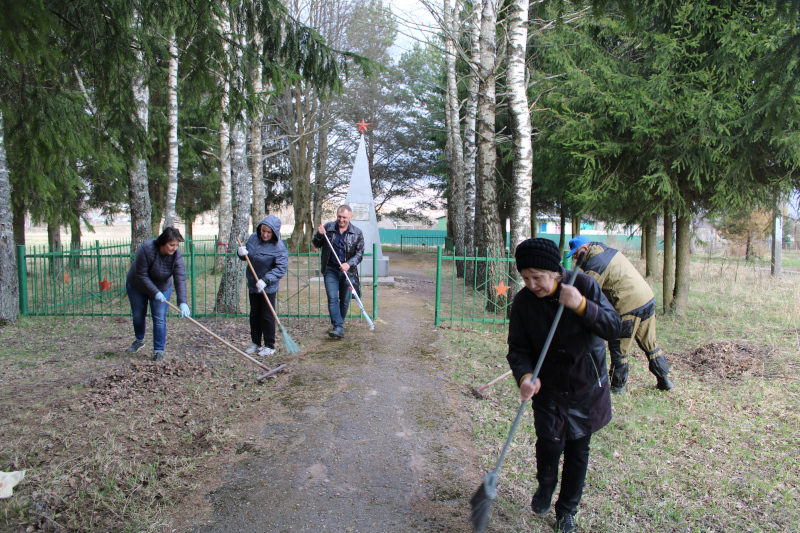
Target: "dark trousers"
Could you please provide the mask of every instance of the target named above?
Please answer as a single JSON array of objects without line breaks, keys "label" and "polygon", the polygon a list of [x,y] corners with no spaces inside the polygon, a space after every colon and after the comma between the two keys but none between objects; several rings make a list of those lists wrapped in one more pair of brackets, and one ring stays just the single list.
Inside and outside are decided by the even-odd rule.
[{"label": "dark trousers", "polygon": [[555,507],[557,518],[566,515],[574,515],[580,502],[587,472],[591,434],[576,440],[560,441],[553,441],[539,438],[536,442],[537,478],[540,488],[550,496],[554,493],[557,484],[559,460],[563,452],[564,462],[561,480],[561,488]]},{"label": "dark trousers", "polygon": [[[264,342],[263,346],[270,348],[274,348],[275,342],[275,318],[266,302],[262,293],[249,293],[250,311],[250,330],[252,343],[261,346],[262,334]],[[277,293],[267,294],[271,304],[275,309]]]}]

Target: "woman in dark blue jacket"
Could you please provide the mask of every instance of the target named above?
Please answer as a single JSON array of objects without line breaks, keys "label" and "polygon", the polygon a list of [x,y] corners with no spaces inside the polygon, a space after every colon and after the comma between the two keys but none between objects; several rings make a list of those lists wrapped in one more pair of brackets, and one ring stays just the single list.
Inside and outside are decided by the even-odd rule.
[{"label": "woman in dark blue jacket", "polygon": [[[252,345],[245,351],[250,354],[257,353],[262,356],[275,354],[275,319],[261,292],[263,290],[276,310],[276,298],[279,287],[279,280],[286,275],[288,268],[288,251],[280,237],[281,222],[277,216],[269,215],[260,223],[244,245],[239,247],[237,251],[239,258],[244,261],[247,256],[260,279],[256,280],[248,267],[247,274],[250,308],[250,326]],[[262,335],[264,344],[261,348]]]},{"label": "woman in dark blue jacket", "polygon": [[[527,239],[517,247],[515,255],[517,268],[525,286],[514,298],[510,318],[507,359],[519,386],[522,401],[532,399],[536,436],[537,480],[539,484],[531,503],[534,513],[542,515],[548,513],[558,480],[558,464],[563,453],[564,461],[560,492],[555,507],[558,532],[577,532],[574,518],[582,493],[587,471],[591,435],[606,425],[611,419],[610,392],[605,360],[606,349],[603,339],[617,339],[621,328],[620,317],[603,294],[596,281],[586,274],[578,274],[573,286],[561,284],[561,280],[571,274],[560,266],[560,254],[556,245],[548,239]],[[532,374],[560,304],[565,308],[536,380],[532,380]]]},{"label": "woman in dark blue jacket", "polygon": [[154,348],[152,360],[157,361],[163,360],[166,340],[166,316],[168,308],[167,302],[170,298],[174,281],[182,317],[190,316],[186,295],[186,270],[178,245],[185,240],[175,227],[167,227],[157,239],[147,241],[140,246],[127,275],[126,288],[131,306],[135,338],[131,346],[126,350],[130,353],[137,352],[144,344],[147,309],[149,303],[153,325],[153,342]]}]

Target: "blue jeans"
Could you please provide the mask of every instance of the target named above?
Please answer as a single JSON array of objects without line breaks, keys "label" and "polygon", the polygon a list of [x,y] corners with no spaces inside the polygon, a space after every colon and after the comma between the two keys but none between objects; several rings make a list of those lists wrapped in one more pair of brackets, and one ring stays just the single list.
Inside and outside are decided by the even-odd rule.
[{"label": "blue jeans", "polygon": [[326,271],[324,277],[325,289],[327,294],[329,314],[332,325],[335,327],[343,326],[344,319],[347,315],[352,296],[351,289],[345,274],[338,269],[334,269],[329,266]]},{"label": "blue jeans", "polygon": [[[168,306],[165,302],[159,302],[140,292],[133,288],[130,284],[126,283],[126,289],[131,306],[132,315],[135,337],[138,341],[143,341],[145,334],[148,302],[150,306],[153,325],[153,347],[154,351],[164,351],[166,338],[166,317]],[[172,286],[162,293],[168,301],[172,292]]]}]

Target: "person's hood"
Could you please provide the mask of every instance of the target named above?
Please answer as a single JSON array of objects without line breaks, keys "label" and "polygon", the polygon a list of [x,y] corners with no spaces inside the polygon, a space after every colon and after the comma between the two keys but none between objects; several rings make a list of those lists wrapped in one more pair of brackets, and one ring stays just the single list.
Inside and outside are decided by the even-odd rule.
[{"label": "person's hood", "polygon": [[276,241],[280,239],[280,235],[281,221],[277,216],[273,215],[269,215],[264,219],[260,222],[256,229],[256,234],[260,237],[260,229],[262,225],[266,225],[272,229],[273,233],[273,241]]}]

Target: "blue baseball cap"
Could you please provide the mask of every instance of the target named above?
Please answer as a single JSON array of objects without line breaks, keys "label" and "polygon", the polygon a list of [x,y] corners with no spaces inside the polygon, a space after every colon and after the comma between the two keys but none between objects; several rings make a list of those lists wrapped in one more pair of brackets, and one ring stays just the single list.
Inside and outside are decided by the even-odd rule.
[{"label": "blue baseball cap", "polygon": [[579,248],[584,245],[590,242],[588,238],[580,235],[575,237],[569,241],[570,252],[567,255],[567,257],[571,257],[575,252]]}]

